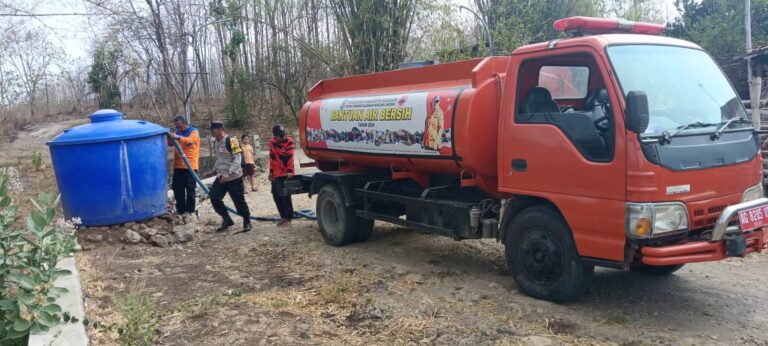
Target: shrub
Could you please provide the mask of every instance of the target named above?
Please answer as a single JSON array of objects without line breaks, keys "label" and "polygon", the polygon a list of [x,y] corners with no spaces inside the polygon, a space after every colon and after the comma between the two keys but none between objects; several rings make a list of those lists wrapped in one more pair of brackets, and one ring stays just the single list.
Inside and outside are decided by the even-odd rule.
[{"label": "shrub", "polygon": [[158,316],[155,302],[149,297],[144,294],[141,289],[134,289],[125,294],[115,297],[114,302],[116,308],[126,321],[120,326],[118,331],[120,335],[120,344],[126,346],[148,346],[153,344]]},{"label": "shrub", "polygon": [[17,226],[20,220],[18,205],[14,203],[9,190],[9,174],[4,170],[0,170],[0,277],[2,281],[0,285],[0,344],[9,344],[32,333],[46,331],[62,319],[62,308],[54,302],[56,298],[68,291],[63,288],[55,287],[53,283],[57,278],[71,274],[69,271],[56,268],[59,259],[71,255],[77,248],[73,222],[55,222],[57,199],[50,193],[41,193],[36,200],[32,200],[34,208],[26,219],[26,230]]},{"label": "shrub", "polygon": [[40,171],[42,167],[42,154],[39,152],[35,151],[34,153],[33,151],[32,162],[34,166],[35,170],[36,171]]}]

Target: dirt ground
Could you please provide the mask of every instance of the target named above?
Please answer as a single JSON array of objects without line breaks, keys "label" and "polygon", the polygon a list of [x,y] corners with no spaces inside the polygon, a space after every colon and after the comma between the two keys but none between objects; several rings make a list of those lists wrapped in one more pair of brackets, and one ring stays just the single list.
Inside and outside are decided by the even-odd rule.
[{"label": "dirt ground", "polygon": [[[125,318],[115,311],[113,298],[140,289],[156,303],[159,314],[157,345],[282,345],[317,344],[518,345],[604,345],[768,345],[768,255],[760,254],[715,263],[693,264],[668,277],[651,277],[608,269],[598,269],[589,291],[580,302],[559,305],[533,299],[519,292],[504,263],[502,246],[492,241],[455,241],[378,222],[369,242],[338,248],[325,245],[313,221],[296,221],[291,228],[278,228],[272,223],[257,223],[251,233],[212,233],[219,221],[206,200],[200,210],[200,231],[192,242],[161,249],[144,244],[126,245],[116,241],[91,243],[84,239],[86,231],[79,238],[88,250],[76,255],[83,282],[89,319],[118,324]],[[51,164],[43,141],[79,121],[63,124],[41,124],[19,134],[13,142],[1,139],[0,166],[18,166],[28,194],[53,187],[51,171],[34,172],[28,162],[33,150],[43,152],[47,166]],[[275,215],[267,182],[263,176],[259,180],[260,191],[246,195],[254,215]],[[94,346],[117,344],[117,332],[89,329]],[[315,201],[303,196],[293,198],[296,208],[312,208]],[[118,238],[122,231],[118,226],[109,232]]]}]

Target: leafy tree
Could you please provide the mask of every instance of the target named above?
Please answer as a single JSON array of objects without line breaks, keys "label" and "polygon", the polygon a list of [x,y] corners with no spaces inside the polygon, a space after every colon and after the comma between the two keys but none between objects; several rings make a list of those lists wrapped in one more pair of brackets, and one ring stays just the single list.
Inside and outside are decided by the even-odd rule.
[{"label": "leafy tree", "polygon": [[[744,1],[724,0],[676,0],[675,4],[679,13],[674,22],[669,25],[667,31],[669,35],[695,42],[714,55],[727,55],[745,52]],[[768,0],[752,0],[751,12],[752,16],[752,25],[753,45],[758,46],[768,44]]]},{"label": "leafy tree", "polygon": [[579,15],[588,16],[597,16],[602,12],[603,8],[602,0],[542,0],[538,1],[518,0],[474,0],[475,5],[488,24],[497,47],[497,53],[509,53],[519,46],[534,42],[544,41],[562,36],[562,33],[556,32],[552,26],[553,22],[562,18]]},{"label": "leafy tree", "polygon": [[664,23],[665,19],[660,11],[659,0],[609,0],[606,5],[609,7],[607,12],[613,16],[633,21],[637,21],[659,23]]},{"label": "leafy tree", "polygon": [[92,91],[99,95],[98,100],[100,108],[114,108],[119,109],[121,106],[121,97],[118,84],[119,80],[118,75],[118,60],[121,53],[119,49],[102,44],[97,48],[93,54],[93,61],[87,77],[87,82]]}]

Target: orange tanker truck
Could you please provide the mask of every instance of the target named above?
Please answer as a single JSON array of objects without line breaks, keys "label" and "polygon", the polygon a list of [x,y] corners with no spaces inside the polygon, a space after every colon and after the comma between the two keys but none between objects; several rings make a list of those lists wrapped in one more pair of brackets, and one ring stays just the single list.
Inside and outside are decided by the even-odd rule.
[{"label": "orange tanker truck", "polygon": [[768,203],[763,191],[758,136],[737,94],[713,59],[694,43],[661,36],[663,26],[619,20],[573,17],[555,22],[555,29],[572,33],[571,37],[520,47],[510,55],[319,81],[310,91],[299,120],[302,148],[321,172],[294,178],[296,190],[316,194],[319,229],[327,243],[336,246],[367,240],[376,220],[459,239],[493,238],[504,244],[507,264],[519,288],[531,296],[560,303],[578,298],[586,289],[595,265],[656,275],[670,274],[687,263],[715,261],[762,251],[767,241]]}]

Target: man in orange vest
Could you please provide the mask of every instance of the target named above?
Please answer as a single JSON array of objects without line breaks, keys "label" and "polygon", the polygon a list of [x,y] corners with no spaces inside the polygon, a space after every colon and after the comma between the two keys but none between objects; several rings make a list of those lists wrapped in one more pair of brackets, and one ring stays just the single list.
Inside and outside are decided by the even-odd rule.
[{"label": "man in orange vest", "polygon": [[[179,152],[174,149],[174,167],[171,186],[174,194],[176,205],[176,212],[179,214],[195,214],[196,190],[196,182],[192,175],[183,161]],[[179,144],[193,169],[197,172],[199,163],[199,146],[200,140],[199,131],[195,128],[189,125],[185,117],[181,116],[174,117],[174,125],[177,131],[169,133],[168,145],[173,146],[172,138],[179,142]]]}]

